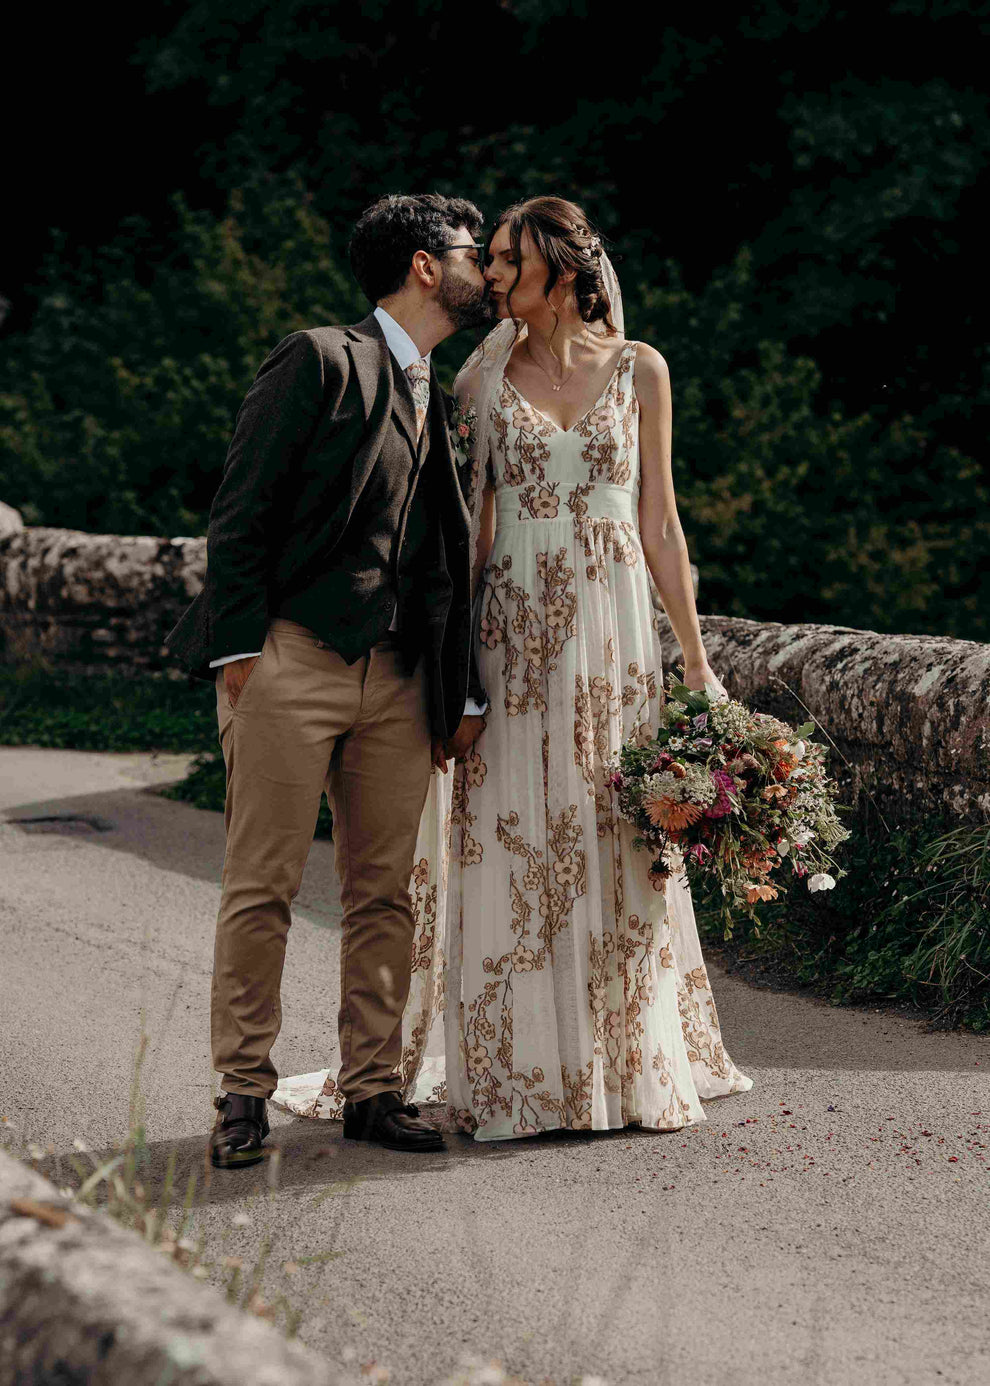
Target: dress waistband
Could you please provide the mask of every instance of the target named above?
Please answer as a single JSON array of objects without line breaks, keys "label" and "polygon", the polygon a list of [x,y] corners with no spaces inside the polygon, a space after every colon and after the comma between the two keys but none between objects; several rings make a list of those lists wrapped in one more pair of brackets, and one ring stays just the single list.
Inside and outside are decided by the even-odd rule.
[{"label": "dress waistband", "polygon": [[569,494],[534,485],[502,490],[496,494],[496,523],[499,528],[528,523],[553,523],[604,520],[636,523],[638,519],[638,496],[626,487],[597,482],[585,496],[571,491],[573,502],[568,506]]}]

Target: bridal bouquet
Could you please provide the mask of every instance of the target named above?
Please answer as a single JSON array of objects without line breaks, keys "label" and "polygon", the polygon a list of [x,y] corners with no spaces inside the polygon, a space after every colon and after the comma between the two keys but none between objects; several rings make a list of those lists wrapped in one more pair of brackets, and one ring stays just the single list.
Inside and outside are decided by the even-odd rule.
[{"label": "bridal bouquet", "polygon": [[698,692],[674,682],[660,712],[660,724],[654,739],[627,741],[609,763],[608,776],[621,816],[640,830],[633,845],[653,853],[652,879],[659,887],[674,870],[686,869],[689,877],[711,880],[721,889],[727,938],[734,909],[743,911],[758,924],[757,904],[775,899],[784,884],[775,871],[805,880],[811,891],[831,889],[845,872],[835,866],[831,852],[851,833],[838,822],[835,801],[838,785],[825,771],[825,748],[810,740],[815,724],[809,721],[794,730],[777,719],[719,695],[713,684]]}]

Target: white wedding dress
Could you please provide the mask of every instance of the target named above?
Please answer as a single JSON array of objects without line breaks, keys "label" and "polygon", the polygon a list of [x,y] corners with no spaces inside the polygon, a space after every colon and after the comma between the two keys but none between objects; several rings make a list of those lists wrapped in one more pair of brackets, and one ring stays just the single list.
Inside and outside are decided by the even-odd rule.
[{"label": "white wedding dress", "polygon": [[[446,1102],[447,1125],[486,1141],[556,1128],[609,1129],[632,1123],[663,1131],[706,1120],[701,1101],[751,1088],[725,1051],[683,872],[659,886],[649,878],[650,854],[632,848],[634,828],[618,818],[605,779],[604,764],[624,739],[655,729],[662,670],[654,589],[638,536],[639,408],[633,386],[637,343],[626,342],[607,387],[581,420],[566,432],[529,404],[504,376],[491,402],[497,527],[480,597],[480,674],[491,704],[487,726],[465,763],[434,779],[421,825],[411,890],[417,917],[411,996],[404,1018],[403,1079],[410,1100]],[[304,1116],[339,1116],[335,1068],[283,1080],[274,1103]]]}]

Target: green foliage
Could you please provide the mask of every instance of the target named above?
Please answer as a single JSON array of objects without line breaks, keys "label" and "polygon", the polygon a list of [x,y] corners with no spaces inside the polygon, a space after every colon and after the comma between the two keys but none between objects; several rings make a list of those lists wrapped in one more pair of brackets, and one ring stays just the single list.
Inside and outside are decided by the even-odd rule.
[{"label": "green foliage", "polygon": [[[673,373],[675,486],[706,609],[758,619],[826,621],[881,630],[990,638],[986,347],[972,270],[982,251],[977,179],[990,149],[990,116],[978,82],[978,20],[964,0],[897,0],[877,26],[821,0],[777,0],[727,14],[715,30],[703,9],[666,20],[661,42],[639,44],[561,103],[559,83],[588,65],[585,18],[612,21],[604,6],[510,0],[484,14],[484,70],[526,93],[525,107],[462,97],[474,35],[461,7],[448,0],[316,12],[309,0],[247,1],[233,19],[221,0],[193,0],[139,49],[150,91],[187,104],[208,211],[177,195],[166,220],[131,218],[101,252],[82,252],[64,235],[48,258],[32,322],[5,342],[0,405],[0,496],[34,522],[116,532],[203,533],[237,407],[262,357],[289,330],[319,322],[352,321],[367,310],[343,265],[352,220],[381,192],[430,187],[475,198],[489,216],[521,196],[555,191],[582,201],[613,241],[630,335],[661,348]],[[435,358],[447,383],[472,344],[462,335],[439,346]]]},{"label": "green foliage", "polygon": [[[741,918],[729,949],[730,955],[763,959],[787,982],[814,986],[836,1003],[873,1000],[914,1004],[930,1012],[933,1023],[943,1028],[961,1025],[979,1031],[990,1030],[990,938],[985,923],[990,914],[990,827],[909,822],[887,832],[878,825],[862,825],[842,848],[848,873],[833,891],[810,894],[793,887],[786,898],[766,907],[758,936],[749,922]],[[721,943],[721,922],[716,899],[708,901],[698,892],[698,926],[709,939]]]},{"label": "green foliage", "polygon": [[0,665],[0,744],[51,747],[79,750],[119,751],[198,752],[216,743],[217,731],[215,702],[212,690],[203,680],[177,680],[153,673],[131,673],[123,668],[88,674],[69,672],[38,662],[33,665]]},{"label": "green foliage", "polygon": [[350,318],[357,309],[357,290],[330,259],[328,227],[293,180],[265,192],[234,195],[223,218],[192,212],[180,196],[173,200],[175,223],[168,231],[134,219],[108,249],[80,264],[53,255],[47,269],[47,289],[29,335],[12,344],[0,408],[0,496],[23,511],[27,521],[107,533],[202,533],[239,403],[262,358],[282,336],[307,324]]}]

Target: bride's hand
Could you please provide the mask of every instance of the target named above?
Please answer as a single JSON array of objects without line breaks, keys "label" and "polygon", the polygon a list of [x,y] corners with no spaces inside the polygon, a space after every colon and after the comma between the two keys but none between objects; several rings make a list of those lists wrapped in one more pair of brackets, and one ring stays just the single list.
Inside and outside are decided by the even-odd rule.
[{"label": "bride's hand", "polygon": [[706,659],[698,663],[686,664],[682,681],[688,689],[702,691],[706,684],[714,684],[718,691],[718,696],[728,698],[728,693],[721,681],[711,668]]}]

